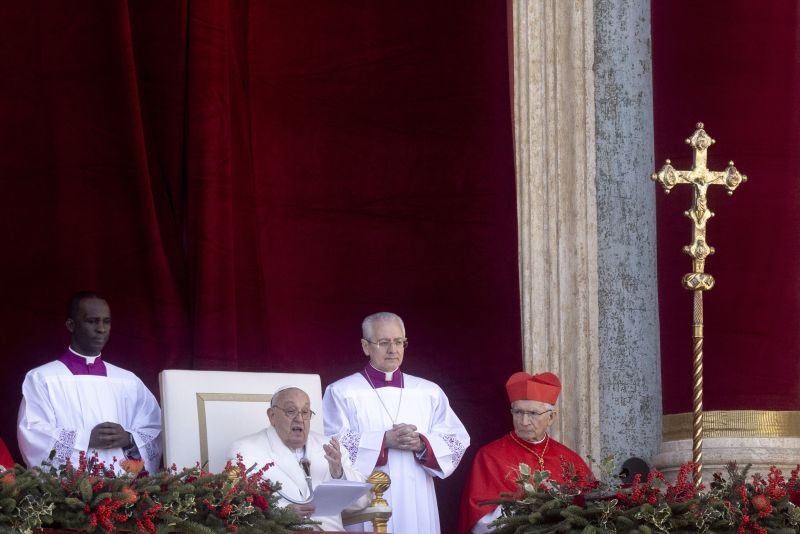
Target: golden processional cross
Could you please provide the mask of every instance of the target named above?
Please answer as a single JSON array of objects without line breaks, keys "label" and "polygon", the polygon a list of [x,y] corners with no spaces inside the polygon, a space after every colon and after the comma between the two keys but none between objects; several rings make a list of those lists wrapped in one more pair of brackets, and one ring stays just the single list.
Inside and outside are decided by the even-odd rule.
[{"label": "golden processional cross", "polygon": [[661,183],[667,194],[677,184],[689,184],[693,186],[693,203],[691,209],[683,213],[693,222],[692,239],[691,245],[683,247],[683,251],[692,257],[693,271],[683,276],[682,283],[686,289],[693,291],[693,324],[692,328],[693,348],[693,441],[694,483],[698,488],[702,483],[703,393],[703,291],[712,289],[714,282],[713,276],[704,272],[705,259],[714,253],[714,248],[708,245],[706,238],[706,224],[713,215],[707,204],[707,191],[710,185],[720,185],[726,187],[729,195],[748,178],[736,169],[732,160],[724,171],[710,171],[707,167],[707,150],[715,141],[704,131],[702,123],[697,123],[697,128],[691,138],[685,141],[693,148],[693,164],[691,170],[676,170],[668,158],[659,172],[651,175],[652,180]]}]

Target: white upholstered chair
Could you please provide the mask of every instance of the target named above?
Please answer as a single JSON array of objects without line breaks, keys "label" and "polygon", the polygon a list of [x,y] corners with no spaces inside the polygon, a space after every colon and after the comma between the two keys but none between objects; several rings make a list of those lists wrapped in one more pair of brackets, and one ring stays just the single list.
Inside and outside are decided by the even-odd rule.
[{"label": "white upholstered chair", "polygon": [[[231,443],[241,437],[258,431],[269,424],[266,413],[273,391],[283,385],[297,385],[309,395],[312,407],[318,415],[311,419],[311,429],[323,434],[321,381],[318,374],[268,373],[218,371],[163,370],[159,376],[163,425],[164,464],[169,467],[174,463],[178,469],[199,464],[211,472],[220,472],[228,461],[227,452]],[[375,493],[369,507],[363,511],[342,515],[345,525],[372,521],[374,532],[386,532],[386,523],[392,511],[381,495],[388,487],[388,478],[379,471],[369,477]]]}]

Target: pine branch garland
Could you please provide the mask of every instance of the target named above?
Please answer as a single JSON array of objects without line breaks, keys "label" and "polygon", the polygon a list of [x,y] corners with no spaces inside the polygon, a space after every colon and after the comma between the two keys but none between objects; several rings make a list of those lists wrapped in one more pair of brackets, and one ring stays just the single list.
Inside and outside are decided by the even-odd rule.
[{"label": "pine branch garland", "polygon": [[[622,487],[605,470],[600,480],[579,481],[571,480],[564,484],[558,484],[549,479],[549,473],[533,471],[525,463],[519,466],[520,477],[517,482],[522,491],[516,498],[508,495],[484,504],[500,504],[503,514],[490,525],[491,534],[787,534],[800,532],[800,465],[786,477],[774,466],[766,477],[759,474],[748,475],[749,465],[741,469],[733,462],[726,467],[727,475],[716,474],[708,490],[695,488],[691,478],[695,466],[689,463],[682,466],[674,483],[669,483],[659,471],[653,469],[643,482],[639,474],[629,487]],[[605,459],[603,466],[613,466],[613,462]]]},{"label": "pine branch garland", "polygon": [[312,523],[277,505],[279,485],[270,483],[264,476],[269,466],[261,470],[247,469],[241,462],[229,463],[221,473],[210,473],[195,466],[178,471],[176,467],[151,475],[141,472],[143,463],[125,460],[119,464],[125,473],[117,477],[113,466],[107,467],[82,455],[78,465],[53,466],[48,464],[29,470],[19,465],[10,470],[0,472],[0,533],[9,532],[29,534],[43,528],[73,529],[88,532],[115,532],[121,530],[138,533],[157,534],[177,531],[199,534],[216,534],[224,532],[281,534],[308,528]]}]

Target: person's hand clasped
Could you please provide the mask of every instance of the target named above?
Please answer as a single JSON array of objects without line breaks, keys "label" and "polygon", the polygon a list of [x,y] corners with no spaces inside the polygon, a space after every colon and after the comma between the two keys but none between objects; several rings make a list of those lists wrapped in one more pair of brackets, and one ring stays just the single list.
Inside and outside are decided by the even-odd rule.
[{"label": "person's hand clasped", "polygon": [[130,435],[121,425],[111,422],[105,422],[97,425],[91,431],[89,443],[89,448],[99,449],[122,448],[127,447],[130,443]]},{"label": "person's hand clasped", "polygon": [[343,477],[342,456],[340,444],[336,438],[332,437],[329,443],[322,446],[325,454],[325,459],[328,461],[330,473],[332,478],[338,479]]},{"label": "person's hand clasped", "polygon": [[402,423],[395,424],[391,430],[386,431],[385,435],[387,447],[415,452],[421,451],[424,446],[419,434],[416,425]]},{"label": "person's hand clasped", "polygon": [[291,503],[286,507],[291,510],[296,514],[301,517],[307,519],[313,514],[315,510],[315,506],[311,503],[303,504],[299,504]]}]

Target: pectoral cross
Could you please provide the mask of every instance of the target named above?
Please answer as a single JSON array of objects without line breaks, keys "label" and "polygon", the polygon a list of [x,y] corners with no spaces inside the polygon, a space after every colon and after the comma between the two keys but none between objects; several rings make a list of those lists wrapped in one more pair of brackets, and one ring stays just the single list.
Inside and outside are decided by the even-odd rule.
[{"label": "pectoral cross", "polygon": [[691,170],[676,170],[668,158],[659,172],[651,175],[652,180],[661,183],[668,194],[675,185],[688,184],[693,185],[693,203],[691,209],[683,213],[693,221],[692,243],[682,248],[692,259],[693,271],[683,276],[682,283],[685,288],[693,291],[693,326],[692,330],[693,344],[693,441],[694,483],[699,487],[702,483],[703,387],[703,311],[702,292],[710,289],[715,285],[713,276],[704,272],[705,259],[716,251],[707,243],[706,234],[707,221],[714,216],[707,203],[707,191],[709,186],[718,185],[726,187],[729,195],[748,178],[739,172],[731,160],[725,171],[712,171],[707,168],[707,150],[715,142],[705,131],[702,123],[698,122],[696,132],[685,142],[693,147],[693,164]]}]

